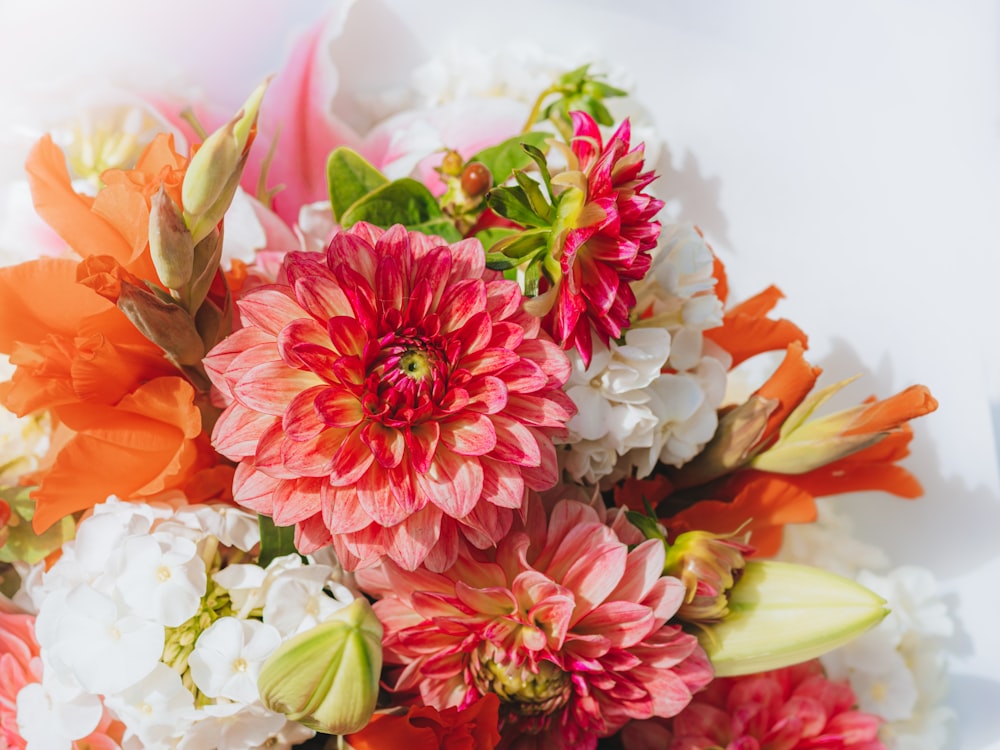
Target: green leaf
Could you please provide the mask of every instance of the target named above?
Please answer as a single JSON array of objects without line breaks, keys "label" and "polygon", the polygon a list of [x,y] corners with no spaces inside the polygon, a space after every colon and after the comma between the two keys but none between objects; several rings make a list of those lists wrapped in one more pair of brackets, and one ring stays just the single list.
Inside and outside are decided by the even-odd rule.
[{"label": "green leaf", "polygon": [[487,203],[496,213],[519,224],[537,227],[546,226],[550,223],[537,214],[531,207],[528,198],[523,189],[519,187],[505,187],[495,188],[488,193],[486,197]]},{"label": "green leaf", "polygon": [[530,164],[530,159],[526,157],[522,144],[528,144],[540,149],[551,135],[543,132],[528,132],[514,137],[479,152],[469,160],[479,162],[489,169],[494,179],[494,184],[503,184],[515,170],[522,169]]},{"label": "green leaf", "polygon": [[540,228],[516,233],[500,240],[491,248],[491,254],[501,254],[507,257],[515,259],[519,264],[529,259],[529,257],[547,249],[548,229]]},{"label": "green leaf", "polygon": [[261,545],[258,563],[261,567],[265,567],[276,558],[297,552],[294,544],[295,526],[280,527],[275,525],[272,519],[262,515],[258,515],[261,540]]},{"label": "green leaf", "polygon": [[401,224],[410,229],[415,229],[432,221],[443,219],[444,215],[433,194],[421,182],[408,178],[403,178],[383,185],[361,197],[344,212],[339,221],[343,228],[347,228],[362,220],[385,229],[394,224]]},{"label": "green leaf", "polygon": [[543,182],[550,197],[555,196],[551,184],[551,178],[545,154],[539,149],[529,144],[524,144],[522,147],[525,152],[537,165]]},{"label": "green leaf", "polygon": [[451,244],[460,241],[464,238],[451,220],[444,218],[442,219],[433,219],[423,223],[414,225],[406,225],[408,230],[417,231],[427,235],[435,235],[440,237]]},{"label": "green leaf", "polygon": [[354,204],[366,195],[389,182],[387,178],[355,151],[344,147],[339,147],[330,154],[327,164],[328,187],[334,218],[340,223],[340,217]]}]

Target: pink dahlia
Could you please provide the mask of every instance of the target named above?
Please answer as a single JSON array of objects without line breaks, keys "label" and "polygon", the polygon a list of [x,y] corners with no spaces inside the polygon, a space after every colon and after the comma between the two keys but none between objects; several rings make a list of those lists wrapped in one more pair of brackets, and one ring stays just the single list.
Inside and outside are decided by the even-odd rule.
[{"label": "pink dahlia", "polygon": [[643,279],[650,266],[650,251],[655,247],[661,226],[654,218],[664,203],[642,191],[656,178],[652,171],[644,172],[644,145],[630,147],[630,122],[625,120],[605,145],[595,121],[587,113],[573,111],[574,136],[570,146],[586,182],[586,201],[581,211],[570,223],[563,246],[557,256],[562,274],[553,306],[545,319],[546,328],[565,349],[578,349],[585,364],[589,364],[592,349],[591,330],[605,343],[618,338],[629,323],[629,314],[636,301],[629,282]]},{"label": "pink dahlia", "polygon": [[[659,540],[644,540],[620,515],[612,527],[602,522],[594,508],[574,500],[557,503],[548,522],[510,533],[493,551],[462,550],[454,566],[439,573],[424,571],[407,572],[391,561],[358,573],[360,585],[379,598],[374,608],[386,631],[383,642],[390,687],[436,709],[467,706],[490,692],[501,699],[502,747],[595,748],[598,738],[611,735],[632,719],[675,716],[711,678],[711,669],[695,638],[667,623],[683,601],[685,587],[678,579],[662,576],[665,551]],[[533,504],[528,516],[531,521],[538,506]]]},{"label": "pink dahlia", "polygon": [[716,680],[683,711],[669,722],[636,722],[629,725],[622,734],[626,750],[703,750],[708,747],[729,750],[884,750],[884,746],[878,739],[879,717],[855,710],[856,698],[849,685],[826,679],[819,661],[814,661],[770,672]]},{"label": "pink dahlia", "polygon": [[562,435],[574,408],[560,388],[570,373],[566,356],[540,329],[540,321],[524,311],[518,285],[486,270],[484,251],[476,239],[452,244],[395,226],[385,231],[363,223],[335,236],[325,254],[292,252],[282,266],[288,283],[256,288],[238,302],[244,326],[212,351],[204,362],[211,378],[230,403],[216,424],[212,440],[219,453],[239,462],[233,487],[236,502],[272,517],[277,525],[296,525],[296,545],[307,553],[331,542],[347,568],[367,565],[386,555],[407,570],[425,564],[440,571],[455,561],[462,538],[481,548],[492,546],[507,532],[527,490],[548,488],[558,479],[553,436]]}]

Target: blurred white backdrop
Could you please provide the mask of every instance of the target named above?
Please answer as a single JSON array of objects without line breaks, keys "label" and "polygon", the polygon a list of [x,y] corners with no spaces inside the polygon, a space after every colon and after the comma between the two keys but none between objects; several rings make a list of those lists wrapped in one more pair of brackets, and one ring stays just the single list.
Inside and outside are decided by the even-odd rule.
[{"label": "blurred white backdrop", "polygon": [[[990,2],[736,2],[695,3],[670,0],[506,0],[499,2],[428,0],[360,0],[351,11],[344,34],[334,47],[344,87],[335,105],[351,116],[352,92],[397,88],[416,64],[455,43],[480,51],[500,49],[517,35],[574,59],[589,56],[627,68],[664,141],[659,188],[675,217],[697,223],[728,261],[735,299],[775,283],[788,295],[778,310],[811,334],[812,356],[832,380],[864,372],[852,395],[888,394],[914,382],[925,382],[942,404],[938,412],[918,422],[909,468],[921,478],[928,495],[914,502],[867,495],[842,499],[864,522],[862,535],[887,547],[895,563],[917,563],[935,571],[961,628],[953,644],[951,701],[958,713],[953,747],[966,750],[1000,747],[1000,493],[991,408],[1000,417],[1000,69],[1000,5]],[[181,0],[166,6],[107,0],[80,3],[53,0],[3,1],[0,17],[0,169],[16,168],[24,133],[9,127],[91,80],[174,88],[198,82],[206,97],[235,106],[252,86],[281,62],[296,32],[323,13],[328,4],[316,1]]]}]

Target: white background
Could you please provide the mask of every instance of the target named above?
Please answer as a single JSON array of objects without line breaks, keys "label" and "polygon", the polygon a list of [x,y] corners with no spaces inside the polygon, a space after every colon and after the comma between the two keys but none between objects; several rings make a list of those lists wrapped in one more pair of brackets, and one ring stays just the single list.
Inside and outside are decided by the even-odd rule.
[{"label": "white background", "polygon": [[[953,747],[969,750],[1000,746],[1000,506],[991,407],[1000,416],[1000,308],[997,304],[1000,241],[1000,5],[986,2],[685,2],[634,0],[460,2],[370,0],[354,8],[339,56],[354,63],[341,74],[362,87],[398,85],[410,68],[456,38],[482,51],[501,47],[516,34],[577,58],[582,50],[632,69],[638,91],[666,140],[659,190],[680,218],[698,223],[728,259],[735,297],[745,297],[774,282],[788,295],[779,310],[812,335],[812,357],[832,380],[864,372],[852,395],[888,394],[914,382],[927,383],[941,403],[940,411],[918,422],[909,466],[924,483],[927,496],[915,502],[868,496],[842,499],[865,523],[863,534],[888,548],[895,562],[922,564],[937,573],[961,629],[953,644],[951,700],[959,714]],[[86,3],[46,1],[6,3],[0,6],[0,118],[9,121],[24,105],[39,106],[61,80],[113,70],[122,81],[200,77],[208,94],[236,101],[281,60],[293,32],[324,9],[321,2],[218,1],[208,5],[190,0],[141,9],[121,0]],[[134,13],[149,16],[138,29]]]}]

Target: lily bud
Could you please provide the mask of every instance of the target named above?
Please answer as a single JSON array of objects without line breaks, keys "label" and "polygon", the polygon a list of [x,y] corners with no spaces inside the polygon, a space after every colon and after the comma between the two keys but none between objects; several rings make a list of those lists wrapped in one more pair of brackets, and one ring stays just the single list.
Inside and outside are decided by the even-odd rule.
[{"label": "lily bud", "polygon": [[267,707],[320,732],[341,735],[360,730],[368,723],[375,709],[382,663],[382,626],[366,599],[358,598],[315,627],[286,641],[265,662],[257,679],[261,697]]},{"label": "lily bud", "polygon": [[703,625],[698,637],[712,663],[716,676],[735,676],[771,670],[810,660],[844,644],[876,625],[889,613],[885,600],[852,580],[812,567],[772,561],[752,561],[747,563],[741,578],[728,595],[729,614],[718,623]]},{"label": "lily bud", "polygon": [[191,280],[194,249],[193,237],[185,224],[180,209],[165,191],[161,184],[160,190],[152,197],[149,221],[149,240],[151,257],[158,276],[163,285],[169,289],[181,290]]},{"label": "lily bud", "polygon": [[215,228],[229,207],[245,166],[248,149],[252,142],[259,109],[267,81],[254,91],[234,118],[206,138],[192,158],[187,168],[182,186],[182,200],[184,208],[184,219],[193,236],[193,243],[196,244]]}]

